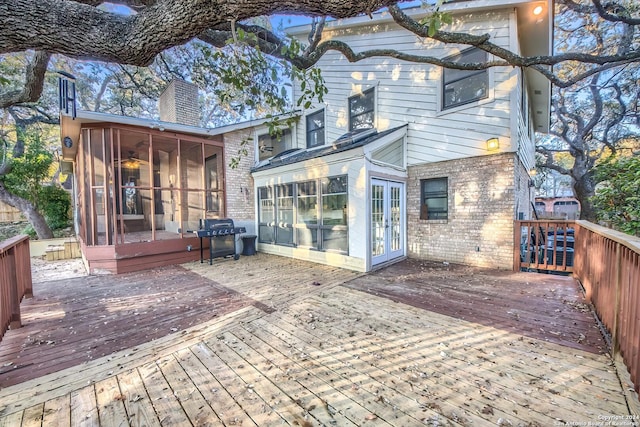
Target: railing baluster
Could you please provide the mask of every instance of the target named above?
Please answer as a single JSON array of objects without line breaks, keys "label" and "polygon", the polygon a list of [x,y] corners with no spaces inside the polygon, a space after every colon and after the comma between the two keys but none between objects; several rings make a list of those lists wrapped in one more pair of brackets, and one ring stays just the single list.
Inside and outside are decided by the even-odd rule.
[{"label": "railing baluster", "polygon": [[14,329],[21,326],[20,303],[25,296],[29,297],[32,296],[32,282],[30,262],[29,236],[19,236],[0,242],[0,341],[8,328]]}]

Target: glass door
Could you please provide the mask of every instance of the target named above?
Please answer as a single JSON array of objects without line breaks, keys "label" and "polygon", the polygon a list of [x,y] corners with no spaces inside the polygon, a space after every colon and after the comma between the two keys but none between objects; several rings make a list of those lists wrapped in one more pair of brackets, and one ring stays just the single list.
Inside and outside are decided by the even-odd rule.
[{"label": "glass door", "polygon": [[371,190],[371,209],[370,216],[371,238],[371,253],[372,266],[404,255],[404,199],[403,194],[404,184],[396,182],[376,179],[372,179]]}]

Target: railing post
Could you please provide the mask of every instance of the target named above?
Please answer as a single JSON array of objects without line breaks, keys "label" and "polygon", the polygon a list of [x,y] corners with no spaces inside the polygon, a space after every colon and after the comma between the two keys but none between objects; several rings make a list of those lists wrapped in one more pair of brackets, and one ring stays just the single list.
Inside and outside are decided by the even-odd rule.
[{"label": "railing post", "polygon": [[16,250],[15,246],[9,249],[7,258],[8,260],[8,277],[9,279],[11,316],[9,326],[10,329],[16,329],[21,327],[21,322],[20,305],[21,295],[19,295],[16,262],[17,264]]},{"label": "railing post", "polygon": [[522,223],[519,221],[515,221],[514,238],[513,268],[514,272],[520,271],[521,265],[521,257],[520,259],[521,251],[521,235]]},{"label": "railing post", "polygon": [[615,358],[619,350],[618,334],[618,328],[620,312],[621,295],[622,273],[622,248],[620,244],[616,244],[615,266],[614,275],[615,273],[614,284],[615,300],[613,320],[612,331],[612,357]]}]

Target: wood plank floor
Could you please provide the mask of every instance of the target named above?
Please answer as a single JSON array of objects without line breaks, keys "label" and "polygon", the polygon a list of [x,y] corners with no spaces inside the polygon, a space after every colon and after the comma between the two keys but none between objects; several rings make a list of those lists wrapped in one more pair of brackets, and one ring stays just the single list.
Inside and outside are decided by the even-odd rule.
[{"label": "wood plank floor", "polygon": [[[462,426],[550,426],[603,421],[607,417],[634,417],[635,405],[630,406],[614,367],[593,336],[575,343],[574,328],[583,322],[539,300],[558,294],[572,308],[581,298],[550,277],[542,285],[529,280],[529,287],[547,286],[546,291],[521,294],[527,303],[516,308],[521,317],[506,315],[517,327],[526,317],[524,307],[537,305],[550,311],[539,316],[556,320],[551,336],[535,337],[527,330],[483,318],[480,301],[487,301],[480,290],[468,287],[475,311],[455,309],[447,314],[400,301],[395,294],[382,296],[372,285],[406,275],[407,290],[426,285],[429,274],[447,275],[435,267],[405,262],[374,274],[362,276],[352,272],[261,254],[236,261],[220,261],[216,265],[184,264],[179,271],[187,277],[199,276],[243,301],[230,311],[153,340],[0,390],[0,425],[201,425],[256,426],[289,425],[305,426],[416,425]],[[495,298],[504,293],[509,304],[521,300],[508,292],[522,276],[484,274],[482,282],[494,277]],[[451,292],[451,301],[465,298],[464,288],[441,292]],[[460,270],[451,280],[474,282]],[[484,310],[499,311],[495,300]]]}]

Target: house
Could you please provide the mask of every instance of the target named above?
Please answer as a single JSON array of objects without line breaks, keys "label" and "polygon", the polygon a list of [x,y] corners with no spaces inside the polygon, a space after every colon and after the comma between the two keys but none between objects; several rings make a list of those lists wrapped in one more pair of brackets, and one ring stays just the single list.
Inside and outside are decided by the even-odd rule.
[{"label": "house", "polygon": [[579,219],[580,213],[580,205],[577,199],[573,197],[535,197],[535,209],[539,219],[547,219],[572,220]]},{"label": "house", "polygon": [[[299,113],[298,123],[272,137],[263,121],[254,121],[212,129],[197,128],[192,109],[197,89],[186,83],[173,82],[161,97],[161,121],[75,111],[62,101],[61,132],[64,159],[75,167],[78,234],[91,271],[120,272],[197,259],[199,242],[189,231],[197,229],[200,218],[229,217],[258,237],[257,250],[365,272],[407,257],[503,268],[512,268],[514,220],[531,218],[533,197],[529,173],[534,166],[534,131],[548,131],[550,83],[533,71],[507,67],[478,71],[462,71],[380,57],[351,64],[339,53],[329,51],[318,63],[329,91],[323,102]],[[493,34],[495,43],[526,55],[549,54],[551,45],[550,6],[548,1],[486,0],[451,2],[442,7],[454,15],[454,30]],[[323,37],[342,40],[358,51],[380,46],[460,61],[482,61],[487,54],[471,47],[447,46],[417,37],[396,25],[386,12],[327,23]],[[253,142],[236,169],[229,168],[229,160],[247,139]],[[290,28],[293,37],[305,38],[309,27]],[[419,18],[420,9],[409,9],[404,12]],[[301,89],[294,84],[293,99]]]},{"label": "house", "polygon": [[[534,131],[547,132],[549,127],[550,83],[535,71],[506,67],[475,71],[463,71],[381,57],[350,63],[338,52],[328,51],[318,63],[329,91],[323,102],[305,111],[297,126],[276,141],[258,134],[257,165],[251,169],[258,199],[257,226],[261,251],[366,271],[405,257],[461,263],[485,267],[512,268],[514,245],[514,220],[531,218],[533,195],[529,173],[534,167]],[[492,35],[493,42],[524,55],[543,55],[551,53],[551,5],[548,1],[495,0],[491,1],[458,1],[446,3],[442,9],[454,15],[453,30]],[[377,47],[465,62],[485,61],[488,54],[475,48],[447,45],[421,38],[399,27],[386,12],[326,23],[322,39],[345,41],[356,53]],[[304,41],[310,27],[290,28],[289,34]],[[408,9],[405,13],[420,19],[420,9]],[[301,93],[294,88],[294,100]]]}]

